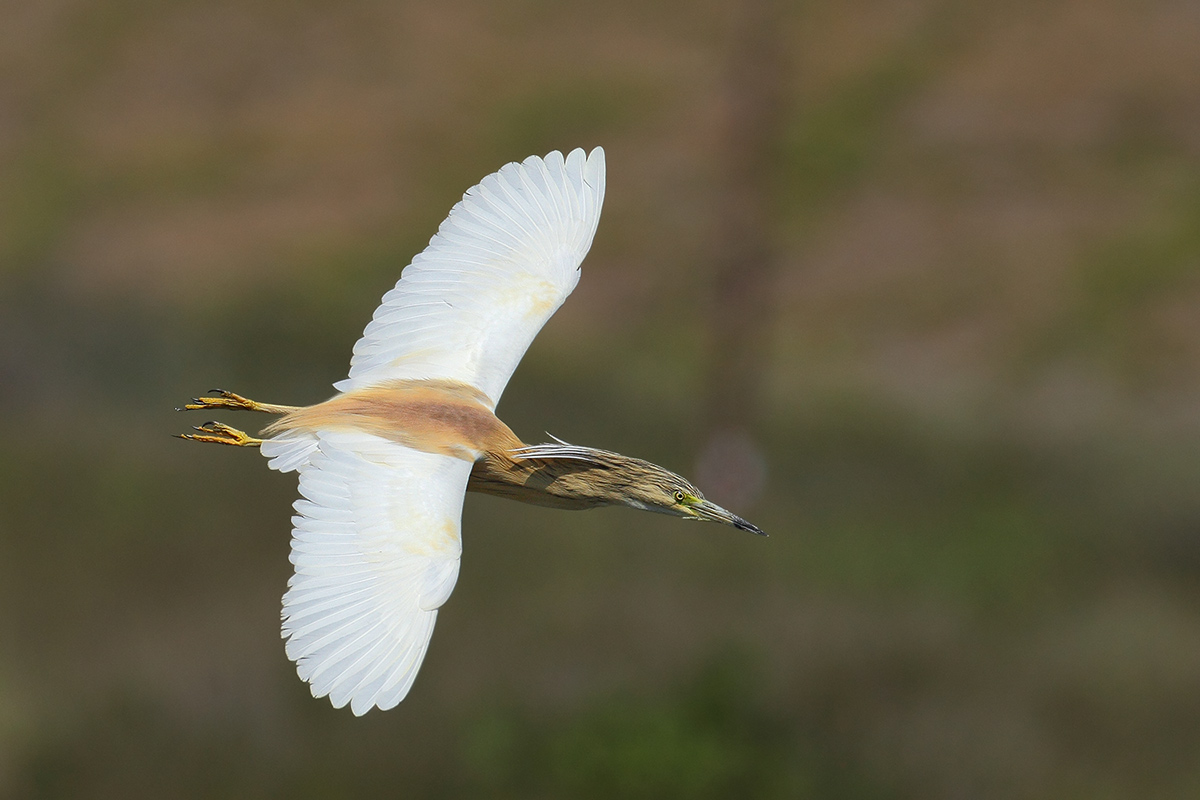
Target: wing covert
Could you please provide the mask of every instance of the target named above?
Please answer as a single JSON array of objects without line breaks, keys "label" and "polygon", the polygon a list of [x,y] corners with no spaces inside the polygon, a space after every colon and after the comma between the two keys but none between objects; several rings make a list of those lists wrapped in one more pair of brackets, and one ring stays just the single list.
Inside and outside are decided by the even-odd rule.
[{"label": "wing covert", "polygon": [[506,165],[464,193],[427,246],[405,269],[395,287],[386,293],[355,347],[348,378],[334,385],[343,392],[396,379],[447,378],[470,383],[489,397],[494,405],[533,339],[578,283],[580,265],[592,243],[603,201],[605,178],[604,150],[596,147],[588,156],[579,148],[564,157],[558,151]]},{"label": "wing covert", "polygon": [[296,501],[291,556],[295,570],[283,599],[282,628],[287,654],[316,697],[328,695],[336,708],[349,704],[357,716],[376,706],[384,710],[395,706],[408,692],[423,660],[439,608],[450,594],[457,579],[461,549],[460,524],[462,503],[471,463],[460,459],[418,451],[373,435],[355,431],[319,431],[317,447],[300,471],[301,500]]}]

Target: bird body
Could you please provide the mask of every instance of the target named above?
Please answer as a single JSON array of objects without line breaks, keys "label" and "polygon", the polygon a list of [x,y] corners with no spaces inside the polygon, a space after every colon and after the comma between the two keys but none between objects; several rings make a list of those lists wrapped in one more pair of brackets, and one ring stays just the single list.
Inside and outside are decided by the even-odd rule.
[{"label": "bird body", "polygon": [[294,505],[291,560],[296,568],[283,599],[282,628],[287,653],[316,697],[328,695],[336,708],[349,704],[355,714],[394,707],[409,691],[425,654],[438,612],[456,584],[462,548],[460,522],[464,493],[471,490],[549,507],[578,509],[617,504],[694,519],[708,519],[760,534],[756,527],[705,499],[701,491],[676,473],[643,460],[559,441],[526,446],[494,413],[511,374],[539,330],[573,290],[598,222],[606,182],[602,149],[512,162],[470,189],[385,297],[355,347],[348,378],[335,384],[338,394],[323,403],[302,407],[259,403],[229,392],[194,399],[185,409],[253,410],[279,415],[259,439],[214,421],[198,427],[186,439],[260,448],[272,469],[298,472],[301,498]]},{"label": "bird body", "polygon": [[487,452],[503,452],[522,446],[520,440],[490,409],[487,397],[469,384],[443,379],[425,380],[399,379],[340,393],[327,401],[291,411],[266,428],[264,434],[299,433],[314,437],[322,430],[343,429],[371,433],[421,451],[446,455],[474,462]]},{"label": "bird body", "polygon": [[[371,434],[416,450],[458,458],[473,464],[466,489],[538,505],[577,510],[612,504],[619,495],[612,484],[630,473],[644,478],[656,465],[612,452],[560,443],[527,446],[486,405],[486,398],[471,386],[447,380],[400,380],[339,394],[317,405],[292,409],[264,430],[266,436],[291,431],[316,436],[322,431],[354,431]],[[673,475],[671,490],[681,481]]]}]

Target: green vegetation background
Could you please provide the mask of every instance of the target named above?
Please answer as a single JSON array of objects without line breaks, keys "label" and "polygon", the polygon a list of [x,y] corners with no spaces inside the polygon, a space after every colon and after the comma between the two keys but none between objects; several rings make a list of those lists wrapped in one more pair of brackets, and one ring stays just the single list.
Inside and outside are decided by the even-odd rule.
[{"label": "green vegetation background", "polygon": [[193,420],[170,409],[213,385],[284,404],[324,399],[376,303],[464,189],[505,162],[557,148],[605,146],[609,165],[606,210],[579,289],[534,344],[499,408],[517,434],[537,442],[543,433],[646,457],[692,475],[712,432],[713,346],[730,332],[715,283],[728,176],[732,42],[744,5],[709,2],[184,3],[43,1],[0,8],[0,797],[624,797],[1019,798],[1200,796],[1200,16],[1193,2],[814,1],[775,7],[779,107],[768,132],[770,175],[759,187],[771,257],[767,299],[754,313],[754,378],[743,424],[767,465],[763,490],[734,508],[770,532],[769,540],[630,511],[557,512],[471,496],[465,507],[463,568],[413,692],[398,709],[357,719],[312,699],[286,659],[277,633],[295,478],[268,472],[257,454],[171,440]]}]

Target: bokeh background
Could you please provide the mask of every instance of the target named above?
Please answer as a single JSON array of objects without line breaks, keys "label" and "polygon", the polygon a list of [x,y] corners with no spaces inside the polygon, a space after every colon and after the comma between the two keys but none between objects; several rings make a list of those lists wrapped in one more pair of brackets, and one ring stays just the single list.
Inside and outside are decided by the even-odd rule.
[{"label": "bokeh background", "polygon": [[[43,0],[2,4],[0,24],[0,797],[546,797],[1091,798],[1200,797],[1200,6],[1192,0],[677,2],[180,2]],[[552,434],[671,465],[771,533],[771,539],[616,508],[575,514],[468,496],[463,567],[413,692],[398,709],[357,719],[311,698],[284,655],[278,632],[295,478],[269,472],[258,454],[171,439],[200,420],[171,409],[214,385],[272,402],[309,403],[328,396],[373,308],[465,188],[504,163],[537,152],[604,145],[609,161],[606,209],[579,288],[534,344],[498,409],[526,441]]]}]

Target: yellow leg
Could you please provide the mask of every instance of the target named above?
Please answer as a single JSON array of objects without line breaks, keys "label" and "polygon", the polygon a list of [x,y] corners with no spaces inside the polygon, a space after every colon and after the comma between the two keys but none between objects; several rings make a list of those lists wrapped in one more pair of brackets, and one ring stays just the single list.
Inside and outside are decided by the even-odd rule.
[{"label": "yellow leg", "polygon": [[179,438],[196,441],[246,447],[257,447],[261,445],[263,440],[249,436],[244,432],[218,422],[208,422],[194,428],[197,434],[177,434]]},{"label": "yellow leg", "polygon": [[190,403],[177,410],[194,410],[219,409],[256,411],[273,414],[284,414],[294,410],[299,407],[294,406],[260,403],[225,390],[213,389],[212,391],[216,396],[197,397]]}]

